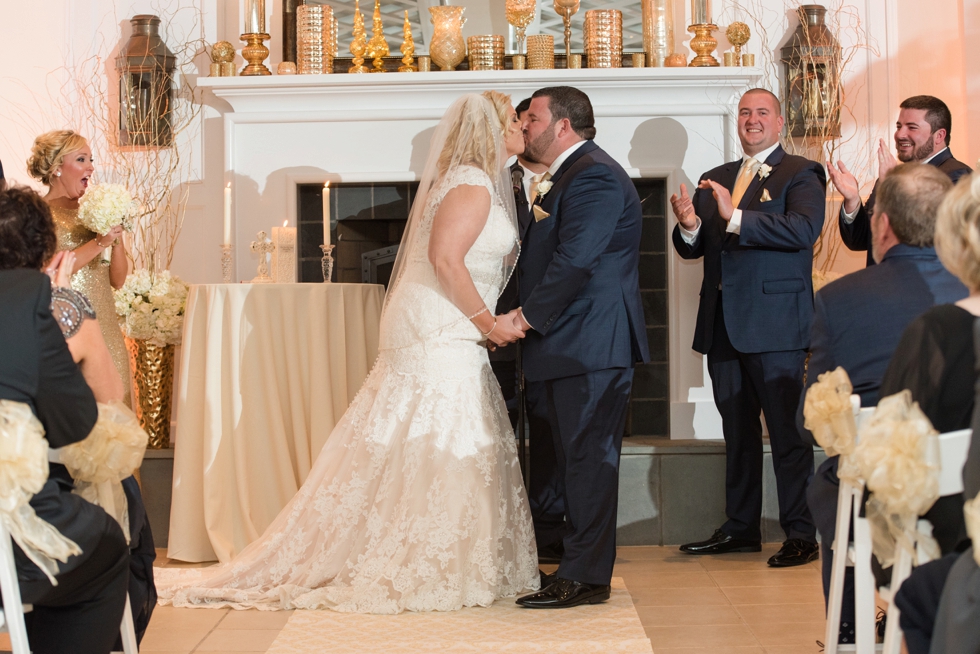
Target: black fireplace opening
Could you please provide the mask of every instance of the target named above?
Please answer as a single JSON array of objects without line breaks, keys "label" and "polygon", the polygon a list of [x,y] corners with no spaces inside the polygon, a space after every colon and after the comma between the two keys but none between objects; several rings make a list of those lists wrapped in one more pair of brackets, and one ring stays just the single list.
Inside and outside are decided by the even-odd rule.
[{"label": "black fireplace opening", "polygon": [[[666,181],[662,179],[633,179],[641,200],[643,211],[643,226],[640,250],[639,278],[651,361],[635,368],[631,405],[626,427],[626,435],[669,438],[669,389],[667,309],[667,214]],[[331,184],[331,241],[335,246],[335,263],[332,281],[342,283],[380,283],[387,287],[395,257],[417,188],[417,182]],[[322,183],[298,184],[300,282],[322,283],[320,245],[323,241],[322,214]]]}]

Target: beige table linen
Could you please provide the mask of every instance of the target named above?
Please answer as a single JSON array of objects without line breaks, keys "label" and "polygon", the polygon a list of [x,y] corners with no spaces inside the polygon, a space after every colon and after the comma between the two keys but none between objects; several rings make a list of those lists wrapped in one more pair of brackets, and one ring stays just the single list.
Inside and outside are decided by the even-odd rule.
[{"label": "beige table linen", "polygon": [[227,561],[260,536],[302,484],[324,442],[360,388],[377,355],[384,288],[379,285],[353,284],[192,285],[188,298],[180,365],[172,503],[168,557],[184,561]]}]

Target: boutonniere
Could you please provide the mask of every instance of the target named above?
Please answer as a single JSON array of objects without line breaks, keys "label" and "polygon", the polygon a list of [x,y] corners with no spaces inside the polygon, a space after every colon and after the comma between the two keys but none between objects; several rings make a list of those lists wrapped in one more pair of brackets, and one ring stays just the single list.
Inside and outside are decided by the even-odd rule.
[{"label": "boutonniere", "polygon": [[553,185],[553,182],[549,180],[545,180],[538,183],[536,187],[537,194],[537,198],[540,199],[549,192]]},{"label": "boutonniere", "polygon": [[766,179],[772,171],[772,167],[768,165],[763,163],[758,170],[758,176],[760,180]]},{"label": "boutonniere", "polygon": [[533,210],[535,221],[538,222],[546,218],[550,217],[550,214],[544,211],[540,205],[536,203],[533,207]]}]

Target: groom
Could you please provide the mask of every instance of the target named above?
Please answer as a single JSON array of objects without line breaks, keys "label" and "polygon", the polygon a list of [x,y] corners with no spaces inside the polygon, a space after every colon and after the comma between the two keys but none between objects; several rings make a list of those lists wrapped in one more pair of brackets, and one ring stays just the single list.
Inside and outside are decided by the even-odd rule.
[{"label": "groom", "polygon": [[562,543],[564,551],[555,577],[539,592],[517,600],[527,608],[562,608],[608,600],[614,562],[620,453],[635,363],[650,359],[637,276],[642,220],[640,199],[626,171],[592,141],[595,134],[593,111],[588,95],[574,88],[561,86],[537,90],[523,122],[527,159],[549,167],[544,179],[533,188],[532,219],[521,237],[520,278],[521,307],[508,314],[526,334],[523,344],[523,368],[531,414],[545,417],[551,434],[538,432],[531,441],[531,500],[539,549]]}]

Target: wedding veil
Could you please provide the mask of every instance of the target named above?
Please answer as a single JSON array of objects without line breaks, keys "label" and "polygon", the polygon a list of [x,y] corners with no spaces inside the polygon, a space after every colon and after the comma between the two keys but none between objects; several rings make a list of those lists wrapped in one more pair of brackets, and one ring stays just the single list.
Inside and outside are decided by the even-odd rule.
[{"label": "wedding veil", "polygon": [[[466,171],[466,167],[478,168],[488,177],[492,188],[491,205],[505,211],[517,231],[516,208],[511,175],[506,165],[508,157],[505,146],[506,120],[503,125],[492,102],[482,95],[466,94],[452,103],[436,128],[430,143],[429,155],[414,200],[394,265],[382,313],[382,343],[392,347],[403,347],[433,336],[435,332],[479,314],[486,307],[493,315],[496,301],[516,267],[519,244],[516,238],[512,250],[500,260],[498,285],[488,306],[481,302],[474,304],[471,297],[452,291],[453,284],[441,283],[426,286],[448,300],[452,307],[443,312],[427,310],[424,316],[407,316],[407,320],[393,320],[394,315],[388,315],[392,310],[413,312],[407,299],[412,286],[422,285],[426,276],[430,282],[435,277],[428,259],[428,244],[432,218],[438,207],[429,205],[440,200],[444,186],[466,178],[462,183],[472,183],[472,176],[483,177],[474,171]],[[394,329],[405,332],[398,335],[384,332]]]}]

